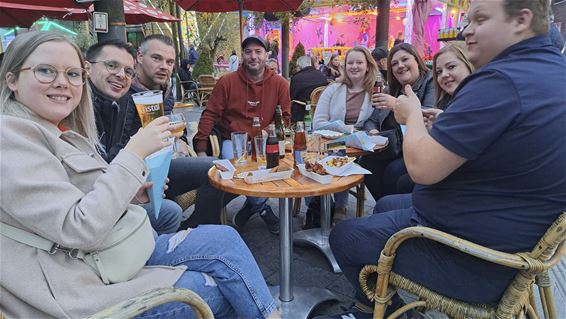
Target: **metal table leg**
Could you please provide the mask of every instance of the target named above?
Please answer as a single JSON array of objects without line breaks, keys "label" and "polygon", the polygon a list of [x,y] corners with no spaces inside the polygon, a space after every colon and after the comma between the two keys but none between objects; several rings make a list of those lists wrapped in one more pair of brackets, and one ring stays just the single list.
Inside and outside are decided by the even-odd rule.
[{"label": "metal table leg", "polygon": [[327,289],[323,289],[311,287],[292,287],[292,270],[293,240],[291,210],[290,199],[279,199],[280,239],[280,286],[278,292],[276,287],[271,287],[271,292],[276,300],[281,313],[281,318],[287,318],[291,319],[300,318],[307,318],[309,314],[315,306],[324,301],[331,300],[337,300],[336,296]]},{"label": "metal table leg", "polygon": [[341,271],[331,250],[328,239],[330,231],[331,215],[331,194],[321,196],[321,228],[315,228],[307,230],[298,231],[293,234],[294,238],[294,242],[312,245],[319,249],[325,256],[331,265],[334,273],[340,273]]}]

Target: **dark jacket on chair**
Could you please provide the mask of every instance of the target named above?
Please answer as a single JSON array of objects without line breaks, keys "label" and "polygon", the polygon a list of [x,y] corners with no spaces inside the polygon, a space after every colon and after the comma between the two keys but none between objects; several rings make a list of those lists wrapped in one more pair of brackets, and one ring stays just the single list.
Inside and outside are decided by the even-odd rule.
[{"label": "dark jacket on chair", "polygon": [[[291,100],[297,100],[305,102],[309,100],[311,94],[314,89],[320,86],[324,86],[328,84],[327,78],[323,73],[311,66],[302,69],[291,78],[290,87],[290,92]],[[292,122],[303,121],[305,112],[305,106],[293,103],[291,107],[291,118]]]}]

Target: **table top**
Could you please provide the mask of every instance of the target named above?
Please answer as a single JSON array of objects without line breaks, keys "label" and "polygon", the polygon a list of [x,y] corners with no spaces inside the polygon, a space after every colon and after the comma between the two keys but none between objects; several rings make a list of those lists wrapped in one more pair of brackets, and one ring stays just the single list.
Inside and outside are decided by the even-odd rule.
[{"label": "table top", "polygon": [[[316,196],[339,192],[349,189],[363,182],[364,175],[354,175],[343,177],[333,177],[332,183],[328,184],[321,184],[302,175],[296,170],[291,179],[280,180],[255,184],[248,184],[243,179],[235,178],[228,180],[221,179],[214,166],[208,172],[209,182],[215,187],[223,191],[235,194],[250,196],[274,198],[294,198],[312,196]],[[236,166],[236,175],[241,172],[253,170],[257,169],[257,163],[249,161],[247,165]],[[285,158],[280,160],[280,166],[293,167],[293,160],[291,154],[287,153]]]}]

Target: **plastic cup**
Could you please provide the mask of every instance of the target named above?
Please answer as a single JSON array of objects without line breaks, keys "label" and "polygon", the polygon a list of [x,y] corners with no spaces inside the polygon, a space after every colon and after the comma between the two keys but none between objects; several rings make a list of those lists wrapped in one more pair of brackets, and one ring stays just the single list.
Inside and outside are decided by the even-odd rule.
[{"label": "plastic cup", "polygon": [[248,154],[247,150],[248,142],[248,136],[247,132],[241,131],[237,132],[232,132],[231,137],[233,149],[233,153],[236,165],[239,165],[247,163],[247,158]]},{"label": "plastic cup", "polygon": [[258,169],[265,169],[266,167],[266,146],[267,138],[266,138],[262,136],[255,136],[254,139],[256,154],[256,160],[258,164]]},{"label": "plastic cup", "polygon": [[144,127],[148,124],[155,119],[164,115],[163,94],[162,90],[151,90],[132,94],[132,98],[134,102],[143,127]]}]

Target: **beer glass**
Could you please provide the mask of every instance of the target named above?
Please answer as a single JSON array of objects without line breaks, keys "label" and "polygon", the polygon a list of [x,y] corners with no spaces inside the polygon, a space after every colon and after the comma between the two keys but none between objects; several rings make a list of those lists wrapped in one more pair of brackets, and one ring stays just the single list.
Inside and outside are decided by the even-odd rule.
[{"label": "beer glass", "polygon": [[254,143],[256,155],[256,160],[258,164],[258,169],[265,169],[266,167],[266,146],[267,138],[261,135],[259,135],[254,137]]},{"label": "beer glass", "polygon": [[248,136],[247,132],[243,131],[236,132],[232,132],[231,137],[233,148],[233,153],[236,165],[239,165],[247,163],[247,152]]},{"label": "beer glass", "polygon": [[178,150],[177,143],[179,142],[179,138],[183,136],[184,130],[186,125],[185,118],[183,113],[177,113],[173,114],[168,114],[167,116],[169,119],[169,126],[176,126],[179,124],[184,124],[176,129],[170,131],[174,137],[173,144],[173,158],[184,157],[188,155]]},{"label": "beer glass", "polygon": [[132,98],[134,102],[143,127],[144,127],[148,124],[155,119],[164,115],[163,92],[159,90],[151,90],[132,94]]}]

